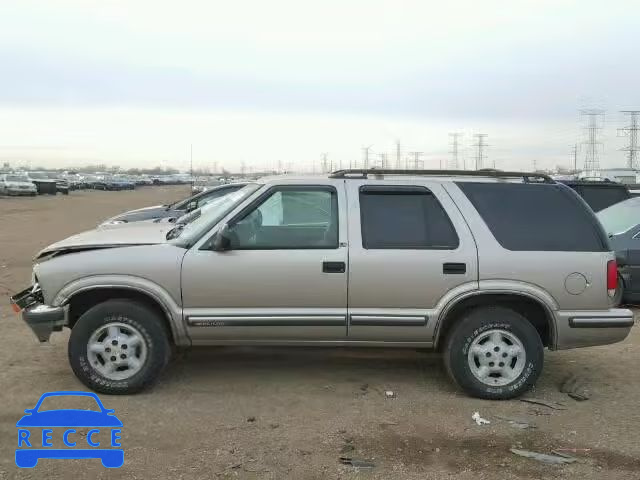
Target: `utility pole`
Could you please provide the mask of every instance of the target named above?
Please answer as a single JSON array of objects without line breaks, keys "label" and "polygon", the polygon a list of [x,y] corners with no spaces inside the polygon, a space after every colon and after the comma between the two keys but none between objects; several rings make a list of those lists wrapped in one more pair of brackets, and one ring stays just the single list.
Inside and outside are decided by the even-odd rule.
[{"label": "utility pole", "polygon": [[600,133],[603,127],[604,115],[604,110],[594,109],[588,109],[586,110],[581,110],[580,114],[586,121],[585,129],[587,133],[587,139],[582,143],[586,145],[586,151],[584,167],[584,173],[587,178],[600,178],[599,150],[602,145],[600,141]]},{"label": "utility pole", "polygon": [[640,110],[626,110],[620,112],[629,117],[629,125],[626,127],[618,129],[618,136],[629,136],[629,145],[620,150],[627,152],[627,164],[628,168],[637,169],[638,167],[637,159],[638,155],[637,154],[640,149],[638,142],[638,133],[640,130]]},{"label": "utility pole", "polygon": [[193,192],[194,183],[193,172],[193,146],[194,145],[190,144],[190,170],[191,188],[191,192]]},{"label": "utility pole", "polygon": [[402,169],[401,152],[401,145],[399,140],[397,140],[396,143],[396,169]]},{"label": "utility pole", "polygon": [[475,164],[475,169],[478,170],[484,168],[485,152],[485,148],[489,146],[485,141],[489,134],[480,133],[478,134],[474,134],[474,138],[476,139],[476,143],[473,145],[476,149]]},{"label": "utility pole", "polygon": [[363,153],[363,167],[365,170],[369,168],[369,153],[371,149],[372,145],[370,145],[366,147],[362,147]]},{"label": "utility pole", "polygon": [[409,155],[413,157],[412,162],[412,169],[419,170],[419,169],[423,169],[424,165],[424,161],[419,158],[424,154],[424,152],[420,152],[414,151],[416,152],[409,152]]},{"label": "utility pole", "polygon": [[459,144],[458,140],[462,135],[461,133],[456,132],[452,133],[448,133],[452,140],[450,144],[451,148],[450,152],[452,155],[449,162],[449,169],[455,170],[459,169]]}]

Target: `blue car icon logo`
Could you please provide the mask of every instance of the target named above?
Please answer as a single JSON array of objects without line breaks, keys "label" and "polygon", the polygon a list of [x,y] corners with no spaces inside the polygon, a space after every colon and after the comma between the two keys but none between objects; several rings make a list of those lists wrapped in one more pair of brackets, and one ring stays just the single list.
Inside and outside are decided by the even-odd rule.
[{"label": "blue car icon logo", "polygon": [[[114,415],[114,410],[105,408],[95,393],[76,391],[61,391],[43,394],[33,409],[24,410],[26,414],[17,422],[18,432],[18,447],[15,452],[15,461],[17,466],[23,468],[34,468],[40,458],[65,459],[84,459],[99,458],[106,468],[117,468],[123,466],[124,456],[120,443],[122,422]],[[49,397],[89,397],[96,401],[97,408],[92,410],[82,409],[65,409],[43,410],[42,402]],[[87,428],[91,428],[87,433],[83,430]]]}]

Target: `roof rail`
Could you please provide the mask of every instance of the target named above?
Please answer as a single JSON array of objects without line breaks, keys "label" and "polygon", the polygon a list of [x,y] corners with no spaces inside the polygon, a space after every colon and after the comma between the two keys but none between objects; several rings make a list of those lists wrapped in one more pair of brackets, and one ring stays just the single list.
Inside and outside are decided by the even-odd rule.
[{"label": "roof rail", "polygon": [[490,169],[482,170],[419,170],[387,169],[344,169],[332,172],[328,178],[368,178],[368,175],[414,175],[437,176],[460,176],[481,177],[504,178],[521,178],[526,182],[532,182],[531,178],[543,183],[556,183],[551,177],[543,173],[521,172],[503,171]]}]

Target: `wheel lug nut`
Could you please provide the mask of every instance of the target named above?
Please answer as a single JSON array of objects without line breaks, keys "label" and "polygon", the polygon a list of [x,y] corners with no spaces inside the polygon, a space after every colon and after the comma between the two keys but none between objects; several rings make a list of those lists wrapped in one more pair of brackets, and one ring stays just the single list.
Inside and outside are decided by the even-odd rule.
[{"label": "wheel lug nut", "polygon": [[124,354],[122,354],[120,355],[121,359],[125,359],[126,357],[126,355]]},{"label": "wheel lug nut", "polygon": [[116,361],[116,357],[115,356],[111,356],[110,359],[112,361]]},{"label": "wheel lug nut", "polygon": [[117,340],[113,340],[111,343],[113,344],[111,345],[115,345],[114,346],[118,344]]},{"label": "wheel lug nut", "polygon": [[487,358],[491,357],[493,355],[489,352],[487,352],[486,355]]},{"label": "wheel lug nut", "polygon": [[495,363],[494,362],[490,362],[489,365],[490,367],[494,367]]},{"label": "wheel lug nut", "polygon": [[500,349],[497,345],[495,348],[494,346],[494,351],[497,352],[501,351],[500,350]]},{"label": "wheel lug nut", "polygon": [[121,348],[126,350],[128,348],[127,344],[123,344],[122,346],[121,344]]},{"label": "wheel lug nut", "polygon": [[506,358],[508,356],[506,352],[503,352],[502,355],[503,358]]},{"label": "wheel lug nut", "polygon": [[106,347],[105,350],[106,353],[110,353],[111,351],[112,350],[108,347]]},{"label": "wheel lug nut", "polygon": [[504,362],[500,362],[499,365],[499,367],[504,367],[505,366]]}]

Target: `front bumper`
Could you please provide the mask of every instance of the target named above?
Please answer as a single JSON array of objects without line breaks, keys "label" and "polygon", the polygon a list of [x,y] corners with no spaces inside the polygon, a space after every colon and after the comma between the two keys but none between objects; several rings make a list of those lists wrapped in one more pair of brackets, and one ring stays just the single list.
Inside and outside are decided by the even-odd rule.
[{"label": "front bumper", "polygon": [[14,311],[21,314],[23,319],[34,333],[40,342],[45,342],[49,340],[50,336],[53,331],[60,331],[67,322],[67,307],[56,307],[45,305],[42,298],[42,293],[39,286],[36,284],[10,298]]},{"label": "front bumper", "polygon": [[562,311],[556,312],[556,341],[556,349],[563,349],[611,344],[624,340],[628,335],[635,322],[633,312],[627,309],[613,308],[615,309],[592,311]]}]

